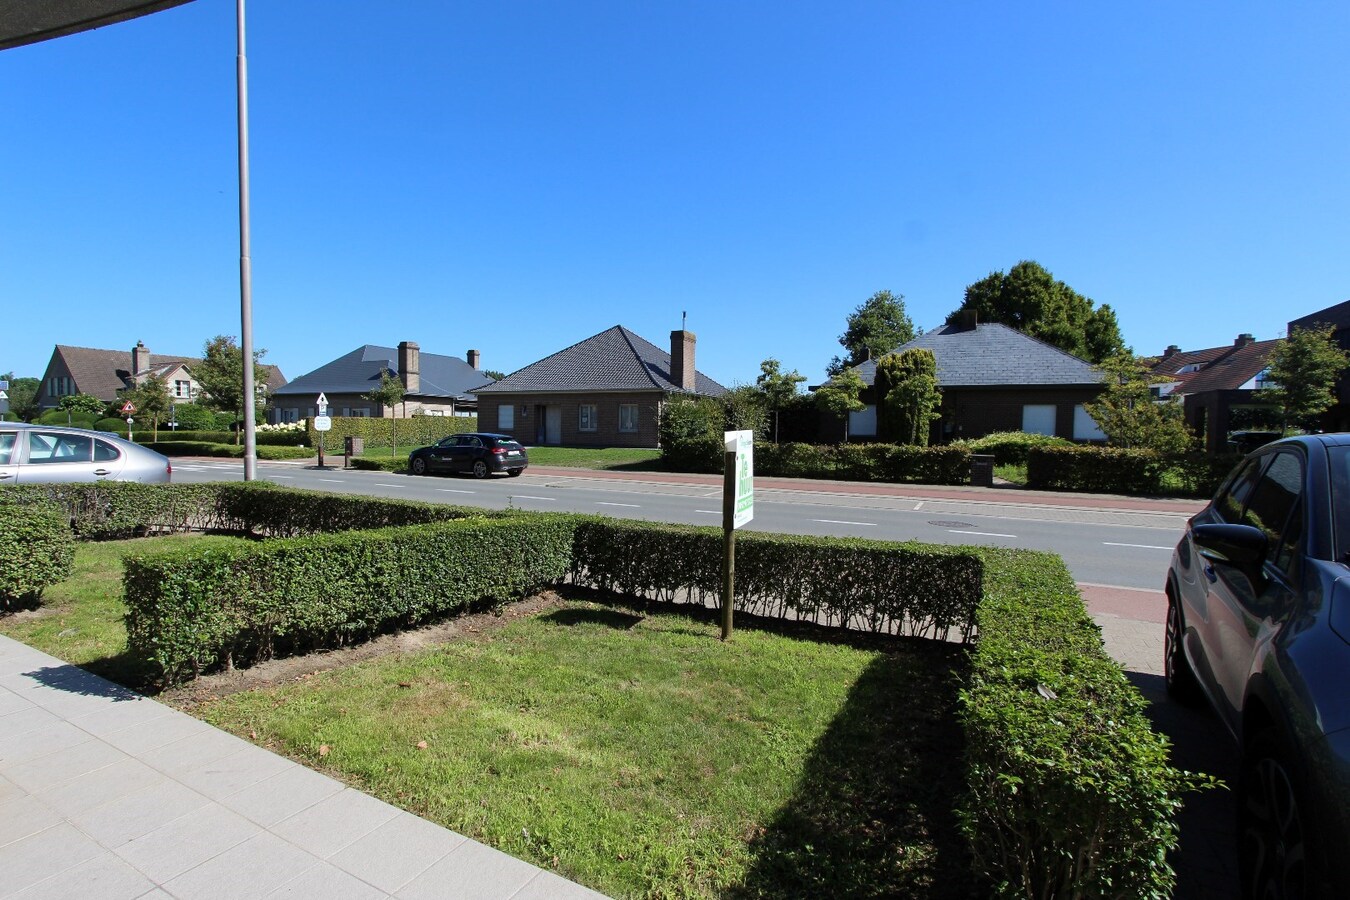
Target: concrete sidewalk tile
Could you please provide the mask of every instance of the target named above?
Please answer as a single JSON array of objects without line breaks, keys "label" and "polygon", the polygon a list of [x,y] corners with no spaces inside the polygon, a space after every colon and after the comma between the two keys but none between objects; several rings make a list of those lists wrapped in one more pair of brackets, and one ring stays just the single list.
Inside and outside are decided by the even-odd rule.
[{"label": "concrete sidewalk tile", "polygon": [[507,900],[528,884],[540,871],[534,866],[477,842],[466,840],[456,848],[398,891],[395,895],[402,900],[435,900],[449,896],[472,898],[476,900]]},{"label": "concrete sidewalk tile", "polygon": [[44,880],[15,895],[15,900],[123,900],[135,900],[156,887],[153,882],[111,853],[105,852],[94,858]]},{"label": "concrete sidewalk tile", "polygon": [[[5,772],[14,766],[63,749],[94,740],[92,736],[44,710],[37,710],[46,718],[45,722],[32,730],[20,731],[7,731],[4,722],[0,721],[0,772]],[[27,715],[18,712],[17,716]]]},{"label": "concrete sidewalk tile", "polygon": [[185,786],[164,778],[161,782],[70,817],[70,821],[105,847],[116,848],[206,806],[210,802],[207,798]]},{"label": "concrete sidewalk tile", "polygon": [[346,788],[278,823],[271,831],[324,859],[331,858],[334,854],[389,822],[401,814],[399,810],[355,789]]},{"label": "concrete sidewalk tile", "polygon": [[16,695],[28,703],[27,707],[18,709],[0,717],[0,740],[9,740],[45,728],[62,721],[61,717],[33,703],[20,695]]},{"label": "concrete sidewalk tile", "polygon": [[331,863],[387,892],[394,893],[417,877],[467,839],[411,814],[401,812],[389,821],[330,857]]},{"label": "concrete sidewalk tile", "polygon": [[7,897],[89,860],[104,852],[95,842],[67,823],[62,823],[0,848],[0,873],[4,873],[0,885],[0,897]]},{"label": "concrete sidewalk tile", "polygon": [[28,796],[28,792],[20,788],[7,779],[3,774],[0,774],[0,804]]},{"label": "concrete sidewalk tile", "polygon": [[173,710],[161,704],[148,699],[138,701],[105,703],[98,709],[69,719],[71,723],[98,737],[105,737],[110,734],[124,729],[141,726],[175,714]]},{"label": "concrete sidewalk tile", "polygon": [[6,769],[6,778],[33,794],[121,761],[131,759],[126,754],[100,741],[94,740],[63,749]]},{"label": "concrete sidewalk tile", "polygon": [[42,791],[39,795],[44,802],[67,817],[75,816],[107,803],[120,799],[164,781],[164,775],[134,759],[126,758],[115,763]]},{"label": "concrete sidewalk tile", "polygon": [[214,804],[208,805],[114,849],[117,855],[161,885],[244,842],[258,833],[256,826],[234,813]]},{"label": "concrete sidewalk tile", "polygon": [[265,779],[296,767],[293,761],[252,745],[246,745],[243,749],[224,757],[210,761],[177,776],[177,780],[213,799],[220,800]]},{"label": "concrete sidewalk tile", "polygon": [[316,857],[269,833],[262,832],[161,885],[171,894],[196,900],[230,900],[261,897],[307,870],[321,863]]},{"label": "concrete sidewalk tile", "polygon": [[253,746],[247,742],[222,731],[213,728],[192,734],[184,738],[143,753],[139,756],[146,764],[174,777],[179,776]]},{"label": "concrete sidewalk tile", "polygon": [[137,898],[137,900],[179,900],[161,888],[155,888]]},{"label": "concrete sidewalk tile", "polygon": [[27,709],[33,708],[34,704],[11,689],[0,687],[0,723],[3,723],[4,716]]},{"label": "concrete sidewalk tile", "polygon": [[383,900],[390,895],[328,863],[323,863],[310,869],[268,894],[266,898],[295,898],[299,900],[318,898],[325,900]]},{"label": "concrete sidewalk tile", "polygon": [[345,790],[342,783],[303,766],[296,765],[221,799],[220,803],[259,824],[273,830],[277,824]]},{"label": "concrete sidewalk tile", "polygon": [[24,795],[7,800],[0,799],[0,847],[60,824],[64,818],[38,798]]},{"label": "concrete sidewalk tile", "polygon": [[168,715],[153,719],[153,728],[149,722],[115,730],[102,735],[103,740],[131,755],[140,755],[191,736],[211,730],[211,726],[190,716],[165,708]]},{"label": "concrete sidewalk tile", "polygon": [[609,900],[606,896],[576,883],[563,878],[555,873],[541,870],[532,880],[511,897],[511,900]]}]

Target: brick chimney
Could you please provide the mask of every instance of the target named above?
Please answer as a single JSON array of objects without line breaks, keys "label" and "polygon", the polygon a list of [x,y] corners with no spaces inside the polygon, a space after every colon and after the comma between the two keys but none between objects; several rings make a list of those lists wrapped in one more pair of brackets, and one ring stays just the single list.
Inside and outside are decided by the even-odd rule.
[{"label": "brick chimney", "polygon": [[132,350],[132,376],[138,376],[150,370],[150,352],[140,340]]},{"label": "brick chimney", "polygon": [[676,330],[671,332],[670,370],[671,382],[686,391],[693,392],[696,388],[695,349],[696,335],[688,330]]},{"label": "brick chimney", "polygon": [[1161,357],[1163,361],[1180,352],[1180,349],[1178,345],[1173,344],[1168,346],[1164,351]]},{"label": "brick chimney", "polygon": [[1243,333],[1238,335],[1234,342],[1234,348],[1240,348],[1254,342],[1254,336],[1249,333]]},{"label": "brick chimney", "polygon": [[958,312],[957,321],[957,328],[961,331],[967,331],[976,330],[978,326],[978,314],[976,310],[970,309],[963,309]]},{"label": "brick chimney", "polygon": [[466,358],[467,362],[473,369],[478,370],[480,366],[481,353],[475,349],[471,349],[467,351]]},{"label": "brick chimney", "polygon": [[399,377],[402,382],[406,393],[416,394],[420,392],[420,349],[418,343],[405,341],[398,344],[398,359]]}]

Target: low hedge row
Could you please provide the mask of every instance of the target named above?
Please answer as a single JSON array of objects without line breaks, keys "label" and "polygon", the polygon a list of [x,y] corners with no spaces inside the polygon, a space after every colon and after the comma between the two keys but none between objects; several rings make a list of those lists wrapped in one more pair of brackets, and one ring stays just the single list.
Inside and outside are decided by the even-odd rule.
[{"label": "low hedge row", "polygon": [[1200,497],[1210,497],[1226,475],[1242,457],[1234,454],[1210,456],[1202,454],[1166,455],[1149,450],[1086,446],[1067,447],[1035,447],[1028,452],[1027,485],[1033,489],[1129,494],[1157,494],[1167,492]]},{"label": "low hedge row", "polygon": [[57,505],[49,503],[22,504],[9,502],[6,491],[0,493],[0,555],[0,610],[8,610],[31,604],[39,598],[45,588],[66,579],[72,572],[74,538],[67,519]]},{"label": "low hedge row", "polygon": [[925,447],[885,444],[818,445],[799,443],[757,444],[755,448],[755,475],[867,481],[938,484],[960,484],[969,483],[971,450],[960,446]]},{"label": "low hedge row", "polygon": [[1075,446],[1070,440],[1055,436],[1024,432],[996,432],[974,439],[958,441],[958,445],[967,447],[972,453],[994,455],[996,465],[1027,465],[1029,451],[1041,447],[1071,447]]},{"label": "low hedge row", "polygon": [[[411,448],[432,444],[451,434],[478,431],[478,420],[476,416],[414,416],[396,419],[363,417],[335,417],[331,418],[331,428],[324,439],[327,447],[342,448],[345,436],[361,437],[368,447],[390,446],[396,434],[397,446]],[[309,423],[308,442],[311,447],[318,447],[319,433],[313,430],[313,419]]]},{"label": "low hedge row", "polygon": [[270,658],[272,654],[347,644],[393,626],[410,626],[441,616],[519,598],[565,577],[570,558],[575,517],[538,515],[507,520],[472,519],[411,527],[317,535],[205,550],[185,549],[128,556],[123,563],[129,651],[157,665],[170,683],[209,668]]},{"label": "low hedge row", "polygon": [[[143,445],[167,456],[196,456],[230,458],[243,458],[245,450],[245,446],[228,443],[216,443],[201,441],[172,440],[168,441],[146,441]],[[255,446],[256,458],[263,460],[311,459],[316,454],[313,449],[291,445],[268,445],[259,443]]]},{"label": "low hedge row", "polygon": [[1212,779],[1175,770],[1168,764],[1168,741],[1151,730],[1144,700],[1103,648],[1099,629],[1089,616],[1069,572],[1058,557],[1044,552],[980,549],[984,562],[984,595],[978,612],[978,632],[969,683],[961,694],[961,717],[966,738],[967,791],[959,812],[978,866],[1002,897],[1159,898],[1169,897],[1176,878],[1166,858],[1179,839],[1175,817],[1182,793],[1212,784]]},{"label": "low hedge row", "polygon": [[[237,436],[231,431],[210,431],[170,430],[160,426],[159,436],[168,441],[184,441],[234,445]],[[307,445],[308,432],[301,430],[290,432],[277,432],[255,431],[255,446],[268,446],[296,447]],[[138,427],[135,433],[145,439],[151,435],[150,429]],[[123,433],[125,433],[125,423],[123,423]]]},{"label": "low hedge row", "polygon": [[221,527],[217,511],[220,484],[185,484],[151,485],[128,482],[97,482],[12,485],[0,489],[0,502],[23,506],[51,505],[59,509],[67,531],[82,540],[108,540],[148,534],[193,530],[217,530]]},{"label": "low hedge row", "polygon": [[[921,544],[745,532],[736,539],[735,609],[762,616],[809,620],[836,627],[966,641],[971,638],[981,585],[980,560],[967,549]],[[717,528],[598,519],[578,523],[573,549],[571,576],[577,584],[665,602],[690,602],[714,607],[720,604],[723,533]]]}]

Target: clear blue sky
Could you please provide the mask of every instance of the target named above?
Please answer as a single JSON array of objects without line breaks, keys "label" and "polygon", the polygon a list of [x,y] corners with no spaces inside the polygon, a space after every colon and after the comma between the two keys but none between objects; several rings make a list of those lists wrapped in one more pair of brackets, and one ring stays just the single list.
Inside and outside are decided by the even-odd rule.
[{"label": "clear blue sky", "polygon": [[[484,367],[510,371],[618,323],[663,346],[687,310],[701,370],[726,384],[752,382],[766,356],[819,381],[850,311],[879,288],[902,293],[918,326],[937,327],[973,280],[1034,258],[1078,291],[1116,310],[1126,341],[1141,353],[1229,344],[1239,331],[1277,338],[1288,320],[1350,298],[1350,4],[694,2],[365,2],[253,0],[249,11],[255,343],[292,379],[362,344],[416,340],[427,353],[482,351]],[[239,333],[233,1],[200,0],[158,15],[0,54],[0,369],[40,377],[55,343],[128,350],[139,339],[157,353],[196,354],[210,336]]]}]

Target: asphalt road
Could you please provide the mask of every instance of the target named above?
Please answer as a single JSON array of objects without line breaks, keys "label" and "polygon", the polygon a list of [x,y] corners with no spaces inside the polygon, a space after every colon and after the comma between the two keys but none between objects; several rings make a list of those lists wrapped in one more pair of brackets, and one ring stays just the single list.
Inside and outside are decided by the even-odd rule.
[{"label": "asphalt road", "polygon": [[[773,532],[1013,547],[1051,551],[1061,555],[1079,583],[1160,590],[1172,550],[1183,530],[1186,514],[1173,512],[1116,510],[1005,502],[982,499],[917,499],[849,493],[756,488],[755,519],[747,529]],[[525,474],[517,478],[418,477],[388,473],[258,463],[257,477],[285,486],[485,507],[598,513],[621,518],[714,525],[721,522],[721,490],[710,485],[666,483],[654,472],[651,481],[609,480],[580,471],[575,475]],[[241,462],[183,460],[174,462],[173,481],[183,483],[242,479]]]}]

